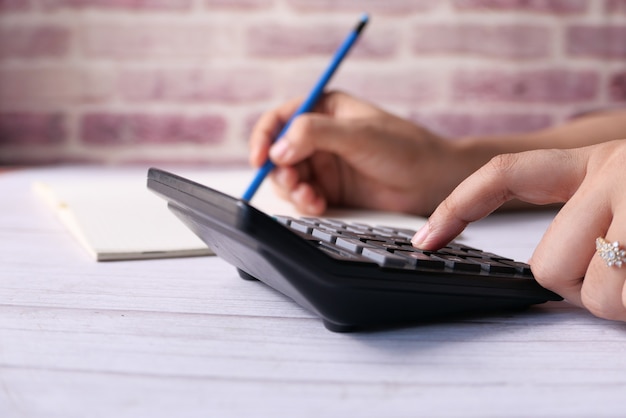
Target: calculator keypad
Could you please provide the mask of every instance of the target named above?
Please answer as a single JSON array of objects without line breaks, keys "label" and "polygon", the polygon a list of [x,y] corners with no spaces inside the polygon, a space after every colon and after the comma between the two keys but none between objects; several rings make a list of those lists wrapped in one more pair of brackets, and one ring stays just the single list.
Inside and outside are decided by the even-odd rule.
[{"label": "calculator keypad", "polygon": [[372,262],[386,268],[442,270],[447,269],[467,273],[481,273],[517,276],[521,275],[532,277],[529,265],[511,259],[453,242],[437,251],[424,251],[413,247],[410,241],[415,232],[411,230],[368,225],[360,223],[349,223],[333,219],[308,217],[298,218],[276,216],[276,220],[296,232],[304,238],[318,245],[320,249],[336,258],[354,261]]}]

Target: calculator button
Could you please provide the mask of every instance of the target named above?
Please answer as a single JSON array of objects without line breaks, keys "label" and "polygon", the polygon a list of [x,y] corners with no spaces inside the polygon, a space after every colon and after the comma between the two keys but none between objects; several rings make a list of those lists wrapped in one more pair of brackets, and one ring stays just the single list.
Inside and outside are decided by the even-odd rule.
[{"label": "calculator button", "polygon": [[273,218],[280,223],[284,225],[289,226],[292,220],[292,218],[285,216],[274,216]]},{"label": "calculator button", "polygon": [[496,260],[483,258],[473,258],[469,257],[468,259],[479,264],[484,271],[495,273],[514,274],[518,272],[515,267],[505,264]]},{"label": "calculator button", "polygon": [[349,261],[370,262],[367,258],[362,257],[361,255],[345,251],[333,244],[318,241],[317,244],[318,248],[333,257],[333,258],[345,261]]},{"label": "calculator button", "polygon": [[326,242],[334,243],[335,242],[337,237],[335,231],[330,230],[317,227],[319,228],[314,228],[312,231],[312,236]]},{"label": "calculator button", "polygon": [[312,232],[313,228],[311,224],[304,222],[300,221],[292,220],[290,224],[290,227],[295,230],[302,233],[309,234]]},{"label": "calculator button", "polygon": [[344,228],[344,229],[358,234],[369,234],[371,231],[366,228],[360,226],[350,225],[349,225]]},{"label": "calculator button", "polygon": [[363,249],[368,245],[362,241],[358,239],[350,237],[338,236],[336,239],[335,244],[339,247],[351,252],[356,253],[361,253]]},{"label": "calculator button", "polygon": [[468,255],[474,257],[488,258],[499,261],[504,260],[514,261],[512,259],[489,252],[485,252],[477,250],[470,250],[469,252],[468,250]]},{"label": "calculator button", "polygon": [[529,267],[531,266],[526,263],[510,260],[500,260],[500,263],[508,265],[514,267],[518,273],[525,275],[532,275],[531,268]]},{"label": "calculator button", "polygon": [[478,253],[482,253],[482,251],[478,249],[477,249],[454,241],[450,243],[444,248],[449,248],[453,249],[460,250],[467,252],[473,251]]},{"label": "calculator button", "polygon": [[482,267],[478,264],[469,259],[465,259],[457,256],[438,253],[431,255],[434,259],[443,261],[446,266],[454,270],[476,272],[480,272]]},{"label": "calculator button", "polygon": [[[457,248],[456,248],[445,247],[437,251],[438,254],[445,254],[447,255],[460,257],[464,258],[469,256],[470,254],[467,252]],[[475,257],[480,258],[480,256],[478,255],[474,255]]]},{"label": "calculator button", "polygon": [[396,229],[395,231],[397,236],[399,236],[405,238],[412,239],[416,232],[416,231],[408,229]]},{"label": "calculator button", "polygon": [[321,218],[323,219],[319,219],[321,225],[322,224],[330,225],[336,228],[342,228],[348,225],[344,222],[336,219],[328,218]]},{"label": "calculator button", "polygon": [[393,228],[376,226],[377,227],[372,228],[372,232],[373,232],[382,236],[391,236],[396,234],[395,230]]},{"label": "calculator button", "polygon": [[364,242],[367,241],[372,241],[385,242],[386,240],[385,238],[375,234],[367,233],[358,233],[353,231],[343,230],[341,231],[340,231],[342,236],[348,237],[360,240]]},{"label": "calculator button", "polygon": [[442,269],[445,267],[445,263],[441,260],[434,259],[429,255],[419,251],[394,251],[394,254],[405,258],[405,259],[410,265],[414,266],[427,268]]},{"label": "calculator button", "polygon": [[380,265],[387,267],[401,267],[405,266],[407,262],[405,258],[391,253],[383,249],[368,247],[364,247],[361,254],[365,257],[374,261]]}]

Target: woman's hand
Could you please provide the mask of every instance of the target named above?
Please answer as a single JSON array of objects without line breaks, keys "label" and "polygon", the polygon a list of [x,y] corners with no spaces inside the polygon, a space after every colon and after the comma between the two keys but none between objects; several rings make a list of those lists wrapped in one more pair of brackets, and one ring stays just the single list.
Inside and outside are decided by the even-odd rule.
[{"label": "woman's hand", "polygon": [[594,314],[603,318],[626,321],[626,266],[610,266],[596,253],[595,238],[604,237],[610,242],[619,241],[626,249],[626,140],[617,140],[598,145],[568,150],[542,150],[497,156],[460,184],[432,215],[425,227],[418,231],[413,240],[415,246],[424,249],[438,249],[462,231],[469,223],[484,217],[508,200],[517,199],[536,204],[566,202],[538,245],[530,261],[531,268],[536,279],[541,285],[557,293],[574,304],[585,307]]},{"label": "woman's hand", "polygon": [[250,161],[253,166],[260,167],[269,155],[276,167],[271,174],[280,196],[290,201],[303,213],[319,215],[329,206],[354,207],[429,214],[454,187],[477,167],[456,149],[455,145],[412,123],[343,93],[333,92],[325,95],[319,102],[315,112],[302,115],[295,119],[286,134],[272,146],[274,138],[300,104],[300,100],[293,100],[262,116],[254,128],[250,142]]}]

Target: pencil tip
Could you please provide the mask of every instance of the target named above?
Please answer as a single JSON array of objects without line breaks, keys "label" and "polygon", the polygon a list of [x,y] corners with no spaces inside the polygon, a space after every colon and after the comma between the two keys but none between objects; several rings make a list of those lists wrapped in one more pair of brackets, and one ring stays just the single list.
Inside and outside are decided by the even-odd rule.
[{"label": "pencil tip", "polygon": [[362,31],[362,30],[369,20],[369,17],[367,13],[364,13],[361,17],[361,18],[355,30],[358,33]]}]

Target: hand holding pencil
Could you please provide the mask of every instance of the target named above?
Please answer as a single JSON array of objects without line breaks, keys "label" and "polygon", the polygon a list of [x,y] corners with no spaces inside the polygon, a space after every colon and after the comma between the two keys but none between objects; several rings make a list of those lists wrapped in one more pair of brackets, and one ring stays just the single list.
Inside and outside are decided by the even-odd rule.
[{"label": "hand holding pencil", "polygon": [[[276,139],[277,140],[281,138],[289,128],[293,119],[302,114],[310,111],[314,108],[331,78],[356,41],[368,21],[368,17],[365,13],[361,18],[355,28],[348,35],[336,52],[327,68],[314,86],[306,100],[302,103],[282,129]],[[273,162],[269,158],[259,170],[257,174],[243,196],[243,200],[249,201],[254,195],[264,179],[274,167]]]},{"label": "hand holding pencil", "polygon": [[284,137],[273,145],[273,135],[291,116],[301,104],[301,99],[292,100],[263,115],[256,124],[250,139],[250,162],[253,167],[260,167],[269,155],[276,166],[271,175],[276,190],[281,197],[291,202],[303,214],[320,215],[329,207],[344,207],[399,211],[421,214],[430,213],[464,177],[470,174],[468,165],[461,162],[463,156],[454,150],[455,145],[412,123],[382,110],[368,103],[341,92],[328,92],[321,97],[314,112],[297,117]]}]

